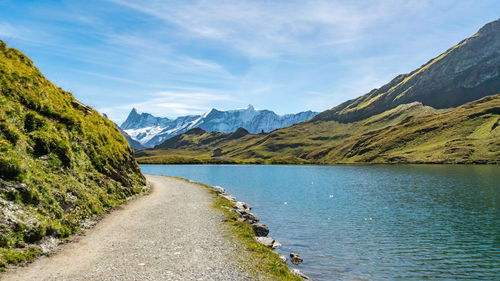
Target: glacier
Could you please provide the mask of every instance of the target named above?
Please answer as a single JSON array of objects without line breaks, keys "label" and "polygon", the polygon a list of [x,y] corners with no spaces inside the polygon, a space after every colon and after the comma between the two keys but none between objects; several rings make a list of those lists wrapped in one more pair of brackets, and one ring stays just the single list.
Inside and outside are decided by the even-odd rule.
[{"label": "glacier", "polygon": [[250,104],[247,108],[223,111],[214,108],[202,115],[192,115],[179,117],[174,119],[170,119],[165,117],[156,117],[148,113],[140,113],[134,108],[120,127],[132,139],[138,142],[146,148],[151,148],[162,143],[166,140],[172,137],[183,133],[193,128],[199,127],[208,132],[218,131],[224,133],[235,132],[239,127],[243,127],[251,133],[257,133],[268,132],[308,120],[315,116],[318,112],[306,111],[295,114],[278,115],[272,111],[268,110],[257,110]]}]

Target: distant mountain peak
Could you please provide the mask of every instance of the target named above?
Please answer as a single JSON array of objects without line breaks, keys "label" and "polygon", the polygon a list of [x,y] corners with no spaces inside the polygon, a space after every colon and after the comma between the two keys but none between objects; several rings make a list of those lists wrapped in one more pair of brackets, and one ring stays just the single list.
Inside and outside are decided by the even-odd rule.
[{"label": "distant mountain peak", "polygon": [[[200,115],[179,117],[175,119],[156,117],[148,113],[144,113],[138,114],[134,107],[128,117],[121,127],[127,134],[147,147],[153,147],[162,143],[170,138],[198,127],[206,132],[215,132],[229,133],[237,131],[236,135],[241,136],[251,133],[269,132],[284,127],[308,120],[317,114],[316,112],[308,111],[295,114],[289,114],[281,116],[269,110],[256,110],[254,106],[250,104],[245,108],[224,111],[213,108],[201,116]],[[189,133],[202,133],[199,129]]]}]

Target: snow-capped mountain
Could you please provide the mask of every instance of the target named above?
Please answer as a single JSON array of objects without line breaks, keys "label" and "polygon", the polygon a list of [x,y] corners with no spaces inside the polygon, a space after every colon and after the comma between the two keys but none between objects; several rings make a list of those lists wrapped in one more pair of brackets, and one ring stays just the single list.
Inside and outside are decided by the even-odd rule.
[{"label": "snow-capped mountain", "polygon": [[272,111],[266,110],[256,110],[251,104],[247,108],[234,110],[224,111],[213,109],[203,115],[185,116],[172,119],[161,117],[156,117],[148,113],[141,113],[140,115],[134,107],[130,113],[127,119],[120,127],[124,131],[133,139],[139,142],[146,147],[153,147],[172,137],[185,132],[192,128],[199,127],[208,132],[217,131],[225,133],[232,132],[241,127],[242,127],[253,133],[269,132],[276,129],[293,125],[293,124],[305,121],[315,116],[318,112],[307,111],[294,114],[278,115]]}]

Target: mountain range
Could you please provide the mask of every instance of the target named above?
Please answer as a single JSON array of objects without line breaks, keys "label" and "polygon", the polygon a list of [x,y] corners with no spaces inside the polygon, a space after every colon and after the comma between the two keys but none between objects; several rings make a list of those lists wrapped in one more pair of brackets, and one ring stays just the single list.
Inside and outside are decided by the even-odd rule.
[{"label": "mountain range", "polygon": [[410,73],[399,75],[383,86],[355,99],[350,100],[318,114],[310,120],[261,135],[240,132],[236,135],[201,131],[197,130],[187,132],[158,146],[156,150],[140,152],[136,154],[140,163],[312,163],[316,164],[351,163],[500,163],[500,157],[500,57],[500,19],[487,24],[476,33]]},{"label": "mountain range", "polygon": [[206,131],[211,132],[215,131],[225,133],[232,132],[242,126],[251,133],[257,133],[268,132],[308,120],[315,116],[318,112],[307,111],[294,114],[278,115],[272,111],[268,110],[257,110],[250,104],[247,108],[224,111],[213,109],[202,115],[198,115],[184,116],[173,119],[162,117],[156,117],[148,113],[141,113],[140,115],[134,107],[127,118],[120,127],[128,138],[130,145],[136,149],[144,149],[144,147],[154,147],[158,145],[172,137],[188,131],[193,128],[199,127]]}]

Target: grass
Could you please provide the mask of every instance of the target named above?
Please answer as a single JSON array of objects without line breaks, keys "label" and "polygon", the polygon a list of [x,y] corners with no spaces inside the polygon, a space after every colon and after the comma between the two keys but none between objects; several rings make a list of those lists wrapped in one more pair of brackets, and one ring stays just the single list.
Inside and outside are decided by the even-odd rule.
[{"label": "grass", "polygon": [[28,58],[17,50],[8,47],[0,40],[0,270],[5,270],[6,264],[16,264],[38,254],[38,243],[48,235],[63,239],[78,231],[82,222],[99,215],[124,201],[129,197],[142,192],[145,181],[135,160],[131,149],[115,125],[96,111],[78,102],[70,93],[59,88],[46,79]]},{"label": "grass", "polygon": [[[477,77],[477,73],[492,73],[496,71],[494,61],[497,55],[492,51],[477,46],[487,46],[490,42],[495,40],[495,33],[479,32],[455,45],[410,73],[397,76],[391,81],[383,86],[355,99],[345,102],[329,110],[323,112],[314,117],[313,120],[352,122],[359,121],[388,110],[402,104],[406,104],[416,101],[439,109],[455,107],[485,96],[494,94],[499,92],[500,79],[498,77],[483,81],[470,87],[466,86],[462,82]],[[458,70],[464,62],[473,62],[459,71]],[[478,59],[474,54],[482,52],[484,59]]]},{"label": "grass", "polygon": [[269,280],[303,280],[291,272],[288,267],[283,261],[279,259],[279,255],[273,250],[262,245],[255,240],[254,232],[250,225],[246,223],[237,221],[238,217],[234,212],[228,211],[234,206],[230,201],[217,194],[211,186],[201,183],[194,182],[180,177],[170,177],[181,180],[201,186],[208,189],[213,199],[212,207],[218,211],[224,214],[225,218],[224,224],[228,226],[232,238],[244,247],[249,256],[241,260],[245,268],[249,268],[252,273],[257,277],[261,278],[265,278]]},{"label": "grass", "polygon": [[[163,149],[140,151],[135,154],[140,164],[214,164],[221,163],[250,164],[328,164],[353,163],[500,163],[500,110],[500,95],[493,95],[451,110],[437,110],[419,103],[405,104],[357,122],[345,123],[329,121],[304,122],[263,135],[248,134],[238,138],[228,138],[228,134],[216,133],[184,134],[179,136]],[[219,157],[212,157],[217,149]]]}]

